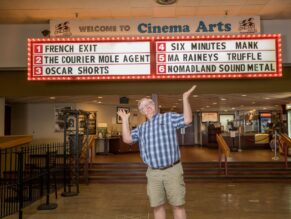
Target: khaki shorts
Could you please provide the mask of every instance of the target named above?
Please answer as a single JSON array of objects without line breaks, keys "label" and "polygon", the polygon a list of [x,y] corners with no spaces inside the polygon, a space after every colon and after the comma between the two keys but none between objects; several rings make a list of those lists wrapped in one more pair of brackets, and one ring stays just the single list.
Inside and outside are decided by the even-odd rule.
[{"label": "khaki shorts", "polygon": [[151,207],[156,207],[165,204],[167,199],[172,206],[181,206],[185,204],[185,186],[183,174],[183,170],[181,162],[165,170],[153,169],[148,167],[146,175],[147,177],[147,192],[150,202]]}]

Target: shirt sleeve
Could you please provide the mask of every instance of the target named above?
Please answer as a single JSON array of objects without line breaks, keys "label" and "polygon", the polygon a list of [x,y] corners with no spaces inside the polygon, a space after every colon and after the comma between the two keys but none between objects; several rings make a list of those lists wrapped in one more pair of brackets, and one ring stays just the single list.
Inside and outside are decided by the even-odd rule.
[{"label": "shirt sleeve", "polygon": [[138,142],[139,140],[139,128],[138,127],[136,128],[131,131],[131,135],[133,142]]},{"label": "shirt sleeve", "polygon": [[189,127],[191,126],[191,124],[187,125],[184,122],[184,115],[182,114],[175,113],[171,113],[171,121],[174,127],[177,129]]}]

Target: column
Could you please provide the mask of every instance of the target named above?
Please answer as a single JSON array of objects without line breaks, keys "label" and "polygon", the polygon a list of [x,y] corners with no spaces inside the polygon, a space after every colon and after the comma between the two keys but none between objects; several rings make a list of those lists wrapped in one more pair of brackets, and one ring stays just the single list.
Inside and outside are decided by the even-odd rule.
[{"label": "column", "polygon": [[5,99],[4,97],[0,97],[0,136],[3,136],[4,135],[5,119]]},{"label": "column", "polygon": [[152,97],[151,97],[155,104],[156,109],[156,113],[157,111],[159,114],[160,111],[158,99],[158,95],[156,94],[152,94]]}]

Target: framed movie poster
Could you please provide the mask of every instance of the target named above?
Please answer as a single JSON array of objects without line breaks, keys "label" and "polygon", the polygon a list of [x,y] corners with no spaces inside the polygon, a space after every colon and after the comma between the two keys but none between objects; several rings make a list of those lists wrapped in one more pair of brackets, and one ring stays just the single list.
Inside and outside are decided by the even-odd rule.
[{"label": "framed movie poster", "polygon": [[[64,115],[64,111],[73,109],[72,108],[72,106],[58,106],[60,107],[55,107],[54,112],[54,119],[55,117],[54,128],[55,132],[64,132],[65,120],[64,122],[65,118]],[[67,129],[71,130],[75,129],[76,120],[75,122],[75,120],[71,118],[67,118],[67,124],[66,122]]]},{"label": "framed movie poster", "polygon": [[[130,108],[128,107],[117,107],[117,111],[115,112],[118,112],[120,110],[125,110],[127,113],[130,112]],[[118,124],[122,124],[122,120],[120,116],[116,115],[116,123]]]},{"label": "framed movie poster", "polygon": [[64,130],[64,119],[63,108],[55,108],[54,115],[55,121],[54,128],[55,132],[63,132]]}]

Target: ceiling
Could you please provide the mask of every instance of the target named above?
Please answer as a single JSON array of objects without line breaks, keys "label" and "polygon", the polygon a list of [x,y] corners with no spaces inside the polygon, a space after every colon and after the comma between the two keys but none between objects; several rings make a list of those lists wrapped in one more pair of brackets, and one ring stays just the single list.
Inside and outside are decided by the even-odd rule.
[{"label": "ceiling", "polygon": [[222,16],[226,15],[233,16],[258,15],[262,20],[283,19],[291,19],[291,0],[177,0],[177,2],[171,5],[161,5],[156,3],[156,0],[50,0],[46,1],[36,0],[1,0],[0,7],[0,24],[48,23],[52,19],[75,19],[118,18],[123,18],[146,17],[150,18],[171,17],[200,16]]},{"label": "ceiling", "polygon": [[[256,15],[260,16],[262,20],[270,20],[291,19],[291,0],[179,0],[174,4],[165,6],[156,3],[156,0],[51,0],[47,1],[33,0],[1,0],[0,7],[0,24],[46,24],[52,19],[74,19],[123,18],[136,18],[145,17],[149,18],[172,17],[203,16],[235,16]],[[208,111],[231,111],[239,109],[250,110],[254,108],[261,110],[281,109],[281,105],[291,103],[291,92],[289,93],[249,93],[245,96],[239,93],[218,95],[214,94],[202,94],[197,97],[191,97],[191,103],[193,110]],[[118,105],[120,96],[115,95],[99,97],[95,96],[61,96],[51,99],[48,97],[7,97],[6,101],[9,103],[70,103],[85,102],[99,104]],[[159,105],[165,110],[170,110],[181,111],[181,96],[173,95],[158,95]],[[141,96],[128,95],[131,105],[135,105],[137,100],[141,98]]]}]

